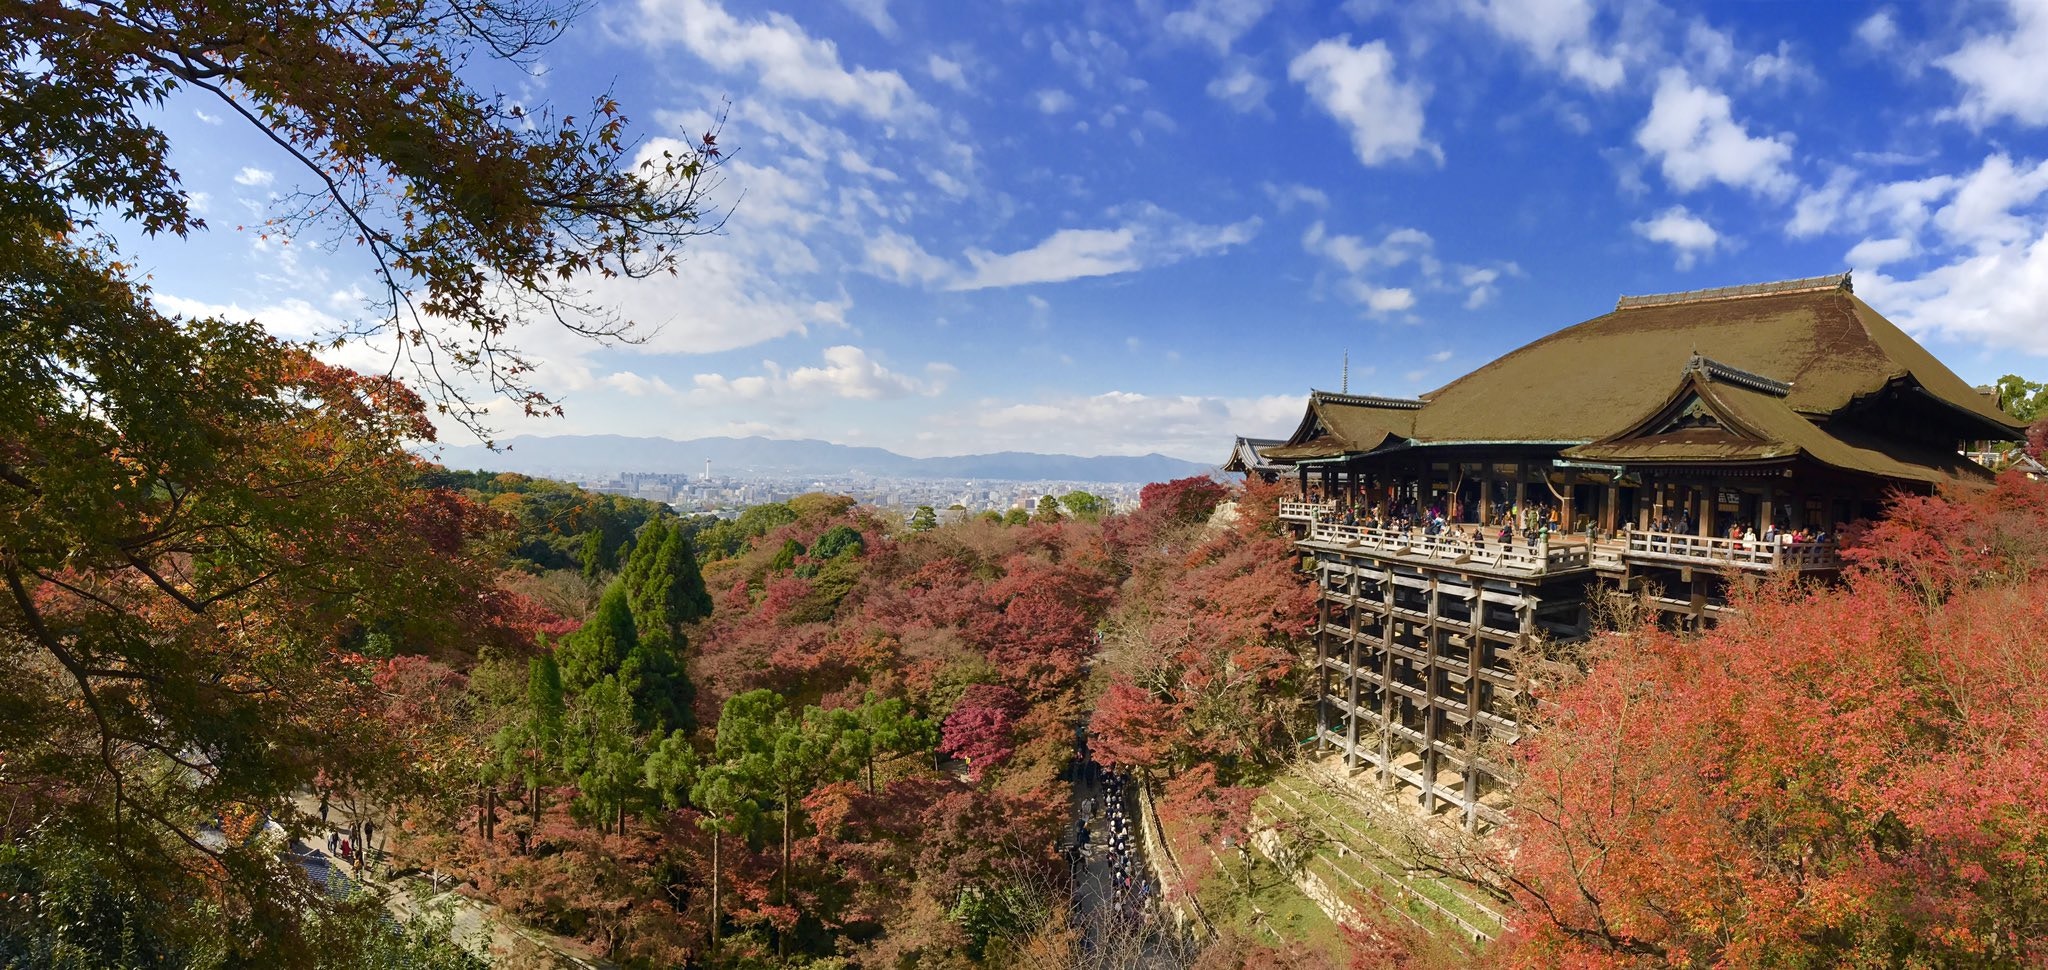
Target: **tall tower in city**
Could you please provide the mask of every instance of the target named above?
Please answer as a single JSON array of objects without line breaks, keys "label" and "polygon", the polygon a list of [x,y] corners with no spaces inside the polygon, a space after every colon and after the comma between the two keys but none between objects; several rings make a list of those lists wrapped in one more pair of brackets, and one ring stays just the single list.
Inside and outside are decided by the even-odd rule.
[{"label": "tall tower in city", "polygon": [[708,482],[711,478],[711,459],[706,458],[703,472],[700,481]]}]

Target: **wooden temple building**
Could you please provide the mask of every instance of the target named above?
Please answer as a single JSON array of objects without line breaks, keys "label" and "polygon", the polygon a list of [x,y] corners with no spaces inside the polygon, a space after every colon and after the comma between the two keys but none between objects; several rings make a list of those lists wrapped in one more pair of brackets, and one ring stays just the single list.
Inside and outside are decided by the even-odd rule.
[{"label": "wooden temple building", "polygon": [[1622,299],[1612,312],[1536,340],[1428,394],[1401,398],[1313,391],[1299,426],[1284,443],[1238,441],[1232,460],[1250,474],[1277,466],[1300,487],[1280,509],[1319,576],[1319,745],[1341,752],[1347,766],[1415,789],[1425,812],[1459,811],[1467,828],[1497,821],[1504,776],[1490,755],[1518,737],[1525,704],[1518,656],[1589,635],[1588,602],[1602,584],[1646,591],[1667,622],[1695,627],[1724,612],[1730,583],[1740,576],[1790,572],[1827,577],[1839,568],[1833,538],[1844,524],[1877,516],[1887,495],[1991,477],[1958,451],[1964,442],[2017,440],[2024,428],[1859,298],[1846,275]]}]

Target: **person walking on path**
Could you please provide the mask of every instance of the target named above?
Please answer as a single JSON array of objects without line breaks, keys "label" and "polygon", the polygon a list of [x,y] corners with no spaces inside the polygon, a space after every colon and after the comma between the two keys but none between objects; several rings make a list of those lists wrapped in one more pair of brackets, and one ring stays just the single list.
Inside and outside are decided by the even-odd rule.
[{"label": "person walking on path", "polygon": [[338,849],[339,833],[331,829],[327,832],[326,845],[326,852],[331,857],[336,855]]}]

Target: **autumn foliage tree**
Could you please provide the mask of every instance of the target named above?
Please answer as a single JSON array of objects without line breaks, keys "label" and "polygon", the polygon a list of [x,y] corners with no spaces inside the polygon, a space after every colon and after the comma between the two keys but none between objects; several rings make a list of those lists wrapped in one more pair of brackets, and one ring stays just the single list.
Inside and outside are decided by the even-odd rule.
[{"label": "autumn foliage tree", "polygon": [[2048,658],[2048,486],[2010,474],[1982,493],[1896,499],[1886,520],[1852,539],[1847,585],[1828,589],[1767,588],[1746,597],[1740,615],[1693,639],[1650,628],[1596,640],[1585,677],[1547,698],[1545,728],[1519,745],[1511,862],[1500,869],[1521,910],[1505,956],[1516,965],[2024,966],[2048,960],[2048,888],[2038,861],[2048,855],[2048,818],[2032,780],[2048,776],[2048,705],[2039,689]]},{"label": "autumn foliage tree", "polygon": [[[1108,682],[1090,724],[1097,760],[1172,773],[1207,762],[1232,783],[1244,773],[1278,764],[1292,753],[1301,696],[1292,681],[1307,643],[1304,618],[1312,615],[1314,591],[1274,518],[1245,513],[1220,529],[1200,525],[1216,503],[1208,479],[1189,479],[1154,493],[1154,515],[1141,512],[1118,534],[1132,569],[1109,625]],[[1261,509],[1272,504],[1272,486],[1246,484],[1239,509]]]},{"label": "autumn foliage tree", "polygon": [[1005,761],[1015,749],[1015,726],[1025,707],[1015,690],[999,685],[977,684],[969,687],[945,718],[941,730],[940,751],[967,762],[970,772],[978,776]]},{"label": "autumn foliage tree", "polygon": [[[0,256],[16,285],[0,286],[12,336],[0,344],[0,645],[13,679],[0,740],[11,798],[26,809],[5,830],[9,839],[36,839],[20,820],[41,817],[111,858],[124,879],[171,904],[159,913],[171,922],[137,932],[228,934],[249,953],[296,947],[302,908],[279,859],[257,842],[220,844],[201,838],[201,824],[232,807],[301,826],[290,796],[312,786],[316,772],[350,789],[394,791],[410,785],[402,739],[380,729],[375,665],[356,651],[364,630],[382,630],[394,642],[424,643],[459,635],[446,624],[486,590],[497,516],[446,494],[411,487],[420,465],[404,445],[433,435],[420,400],[396,382],[328,366],[245,325],[163,320],[131,291],[45,234],[0,232]],[[192,905],[219,906],[215,915],[183,924]]]}]

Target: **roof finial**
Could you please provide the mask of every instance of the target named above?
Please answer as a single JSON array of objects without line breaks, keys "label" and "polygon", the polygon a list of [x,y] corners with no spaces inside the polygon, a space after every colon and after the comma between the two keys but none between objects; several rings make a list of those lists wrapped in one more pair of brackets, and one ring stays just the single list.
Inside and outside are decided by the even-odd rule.
[{"label": "roof finial", "polygon": [[1340,389],[1340,393],[1348,393],[1348,347],[1343,353],[1343,364]]}]

